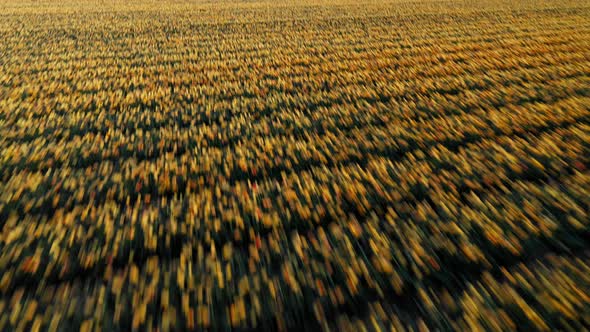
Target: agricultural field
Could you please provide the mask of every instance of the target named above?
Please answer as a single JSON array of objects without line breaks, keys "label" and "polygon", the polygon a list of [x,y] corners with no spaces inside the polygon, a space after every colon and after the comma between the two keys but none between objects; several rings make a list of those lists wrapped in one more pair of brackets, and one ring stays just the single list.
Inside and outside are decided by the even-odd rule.
[{"label": "agricultural field", "polygon": [[260,330],[299,331],[558,330],[583,331],[590,326],[590,0],[463,1],[349,0],[226,1],[0,0],[0,331],[103,331]]}]

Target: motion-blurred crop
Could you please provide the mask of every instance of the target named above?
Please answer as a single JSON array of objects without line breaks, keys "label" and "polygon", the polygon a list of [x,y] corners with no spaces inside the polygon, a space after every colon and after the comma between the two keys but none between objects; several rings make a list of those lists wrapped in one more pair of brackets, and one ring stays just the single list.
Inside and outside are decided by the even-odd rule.
[{"label": "motion-blurred crop", "polygon": [[546,0],[423,1],[385,0],[355,2],[347,0],[219,1],[5,0],[0,5],[0,331],[228,330],[232,329],[380,331],[399,330],[582,330],[590,328],[590,1]]}]

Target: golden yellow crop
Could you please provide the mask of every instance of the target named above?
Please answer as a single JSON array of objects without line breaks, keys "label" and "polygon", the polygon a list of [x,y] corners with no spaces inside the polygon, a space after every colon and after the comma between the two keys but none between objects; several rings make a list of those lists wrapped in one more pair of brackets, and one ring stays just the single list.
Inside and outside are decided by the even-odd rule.
[{"label": "golden yellow crop", "polygon": [[587,238],[590,233],[590,2],[573,0],[477,1],[338,0],[232,1],[4,0],[0,5],[0,330],[149,330],[168,331],[210,329],[387,331],[392,330],[584,330],[590,326],[590,258]]}]

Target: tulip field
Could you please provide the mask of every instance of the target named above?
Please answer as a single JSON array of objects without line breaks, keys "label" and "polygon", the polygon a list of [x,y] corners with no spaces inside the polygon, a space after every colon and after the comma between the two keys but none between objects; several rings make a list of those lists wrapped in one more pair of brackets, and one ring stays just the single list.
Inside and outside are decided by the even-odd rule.
[{"label": "tulip field", "polygon": [[418,0],[274,0],[131,0],[0,0],[0,331],[511,331],[584,331],[590,327],[590,1],[558,0]]}]

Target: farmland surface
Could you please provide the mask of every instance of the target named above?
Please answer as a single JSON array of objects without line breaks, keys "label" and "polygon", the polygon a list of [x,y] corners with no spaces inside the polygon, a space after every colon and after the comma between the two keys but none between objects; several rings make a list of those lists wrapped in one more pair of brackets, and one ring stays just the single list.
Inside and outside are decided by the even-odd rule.
[{"label": "farmland surface", "polygon": [[51,331],[304,330],[379,331],[402,330],[586,330],[590,323],[590,1],[485,1],[348,1],[224,1],[0,0],[0,331]]}]

